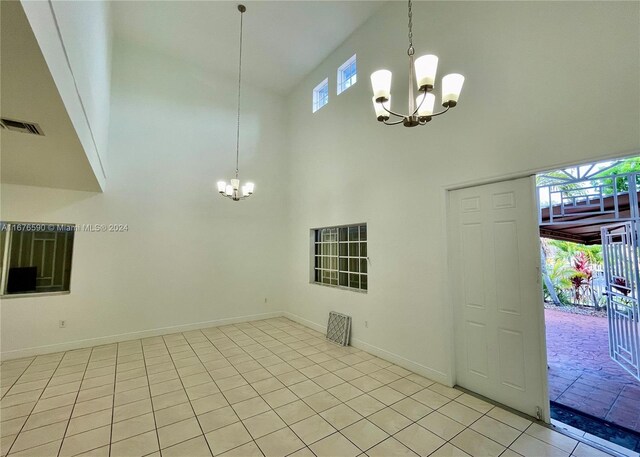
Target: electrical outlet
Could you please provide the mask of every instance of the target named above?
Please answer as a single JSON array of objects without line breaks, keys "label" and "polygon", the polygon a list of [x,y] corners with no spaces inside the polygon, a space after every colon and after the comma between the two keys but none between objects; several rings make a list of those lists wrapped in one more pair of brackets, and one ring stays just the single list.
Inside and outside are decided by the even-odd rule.
[{"label": "electrical outlet", "polygon": [[59,328],[66,328],[66,320],[60,320],[59,323]]},{"label": "electrical outlet", "polygon": [[368,328],[368,321],[365,321],[364,324],[365,324],[365,328]]}]

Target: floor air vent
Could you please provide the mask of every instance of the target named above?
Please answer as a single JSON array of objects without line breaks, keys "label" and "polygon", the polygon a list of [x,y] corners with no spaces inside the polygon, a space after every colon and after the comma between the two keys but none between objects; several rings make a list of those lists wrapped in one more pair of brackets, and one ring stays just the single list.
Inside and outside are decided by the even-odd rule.
[{"label": "floor air vent", "polygon": [[347,346],[349,343],[351,324],[351,317],[335,312],[330,312],[328,322],[326,338],[331,341],[342,346]]},{"label": "floor air vent", "polygon": [[0,118],[0,125],[7,130],[37,135],[44,136],[44,133],[38,124],[34,123],[20,121],[4,118]]}]

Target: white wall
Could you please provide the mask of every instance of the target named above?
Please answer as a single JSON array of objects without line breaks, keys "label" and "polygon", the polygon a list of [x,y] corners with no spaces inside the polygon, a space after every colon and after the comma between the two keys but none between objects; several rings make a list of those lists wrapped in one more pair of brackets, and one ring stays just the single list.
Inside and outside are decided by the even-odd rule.
[{"label": "white wall", "polygon": [[[414,42],[417,56],[433,52],[440,57],[439,75],[458,71],[467,77],[458,108],[422,128],[385,127],[376,122],[371,101],[370,73],[384,67],[393,71],[392,109],[407,111],[406,5],[390,1],[301,83],[289,99],[292,187],[297,190],[291,204],[289,312],[308,322],[324,325],[331,309],[353,316],[353,336],[357,343],[379,348],[410,363],[413,368],[443,382],[451,382],[451,330],[447,289],[446,216],[446,187],[508,176],[527,175],[533,171],[610,156],[623,156],[640,151],[639,3],[583,2],[414,2]],[[364,294],[309,284],[309,228],[356,222],[368,222],[369,292]],[[359,83],[339,96],[335,95],[336,69],[356,52]],[[313,115],[311,108],[312,89],[328,75],[330,83],[330,103]]]},{"label": "white wall", "polygon": [[[432,51],[441,57],[440,75],[456,70],[468,76],[460,106],[423,128],[383,127],[374,120],[368,74],[384,65],[394,71],[394,109],[403,105],[406,91],[405,5],[390,1],[297,87],[286,103],[277,96],[247,88],[244,104],[241,175],[256,181],[256,194],[248,201],[233,204],[215,194],[215,180],[232,176],[234,156],[235,86],[169,58],[116,42],[109,135],[108,191],[102,194],[2,185],[2,219],[83,223],[125,223],[130,227],[127,233],[77,233],[70,295],[2,300],[2,356],[16,356],[108,341],[110,336],[166,327],[275,312],[284,308],[308,323],[324,325],[329,309],[353,315],[355,340],[412,362],[413,368],[441,381],[450,381],[451,346],[448,322],[445,187],[457,184],[489,179],[603,157],[637,153],[640,148],[638,3],[419,2],[414,6],[415,40],[418,55]],[[351,222],[369,223],[370,289],[366,295],[309,284],[309,228]],[[335,96],[335,71],[355,51],[361,81],[339,96]],[[331,93],[329,106],[311,114],[311,90],[329,75]],[[57,329],[60,318],[69,321],[67,329]]]},{"label": "white wall", "polygon": [[110,112],[112,45],[112,24],[110,3],[106,1],[53,1],[52,4],[78,87],[101,160],[105,162],[108,152],[108,132]]},{"label": "white wall", "polygon": [[23,7],[78,136],[102,189],[106,186],[106,162],[110,113],[111,83],[112,37],[111,14],[109,3],[103,0],[93,1],[55,1],[21,0]]},{"label": "white wall", "polygon": [[[284,307],[283,292],[285,288],[283,254],[286,248],[286,208],[288,203],[285,162],[287,152],[283,124],[284,100],[278,96],[243,86],[240,178],[254,180],[257,192],[248,201],[232,202],[216,194],[215,181],[232,177],[235,164],[236,85],[167,57],[118,42],[115,52],[109,147],[109,188],[103,194],[11,185],[2,185],[1,220],[60,222],[83,224],[128,224],[128,233],[76,233],[70,295],[4,299],[1,305],[1,341],[3,358],[71,348],[149,334],[141,331],[177,326],[174,332],[188,324],[210,325],[231,318],[269,314]],[[67,319],[67,329],[58,329],[60,319]]]}]

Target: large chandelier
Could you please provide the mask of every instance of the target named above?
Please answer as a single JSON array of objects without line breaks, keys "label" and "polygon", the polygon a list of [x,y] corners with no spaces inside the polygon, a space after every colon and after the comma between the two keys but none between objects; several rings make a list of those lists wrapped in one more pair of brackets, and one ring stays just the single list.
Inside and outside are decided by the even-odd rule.
[{"label": "large chandelier", "polygon": [[240,112],[241,90],[242,49],[243,15],[246,10],[245,6],[241,4],[236,7],[240,13],[240,33],[238,83],[238,99],[237,122],[236,147],[236,160],[235,179],[231,179],[229,184],[225,181],[217,181],[218,192],[223,196],[231,199],[234,201],[245,199],[252,195],[254,191],[254,184],[250,182],[245,183],[241,188],[239,177],[239,149],[240,127]]},{"label": "large chandelier", "polygon": [[[412,40],[412,1],[408,0],[408,30],[409,46],[407,52],[409,59],[409,81],[408,114],[400,114],[391,110],[390,106],[391,96],[390,92],[392,75],[391,71],[385,69],[379,70],[371,74],[371,81],[374,95],[373,102],[377,120],[387,125],[396,125],[401,123],[406,127],[413,127],[425,124],[435,117],[445,113],[451,108],[456,106],[464,81],[464,76],[455,73],[446,75],[442,79],[442,105],[445,109],[434,114],[435,95],[431,92],[433,91],[438,61],[438,57],[434,55],[424,55],[414,60],[415,51]],[[414,88],[417,84],[419,95],[414,98]],[[391,115],[400,120],[389,121]]]}]

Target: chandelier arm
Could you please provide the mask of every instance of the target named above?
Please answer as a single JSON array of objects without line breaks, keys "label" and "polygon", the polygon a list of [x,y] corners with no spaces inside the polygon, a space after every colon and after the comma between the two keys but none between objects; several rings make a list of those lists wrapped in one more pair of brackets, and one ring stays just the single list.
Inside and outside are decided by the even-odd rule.
[{"label": "chandelier arm", "polygon": [[449,111],[450,107],[449,106],[445,109],[437,113],[430,115],[430,117],[435,117],[443,114]]},{"label": "chandelier arm", "polygon": [[384,110],[388,112],[388,113],[397,117],[403,118],[407,116],[391,111],[384,106],[384,103],[382,103],[382,106]]},{"label": "chandelier arm", "polygon": [[420,109],[426,98],[426,96],[427,92],[424,92],[424,94],[420,103],[418,107],[417,106],[412,115],[413,116],[415,116],[418,112]]},{"label": "chandelier arm", "polygon": [[404,118],[397,121],[391,122],[389,122],[385,120],[383,120],[383,123],[386,125],[396,125],[401,123],[404,122]]},{"label": "chandelier arm", "polygon": [[240,196],[236,198],[235,198],[232,196],[224,194],[223,197],[225,197],[235,201],[239,200],[243,200],[248,198],[252,195],[244,196]]}]

